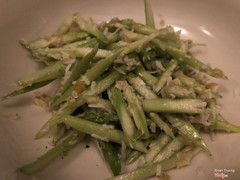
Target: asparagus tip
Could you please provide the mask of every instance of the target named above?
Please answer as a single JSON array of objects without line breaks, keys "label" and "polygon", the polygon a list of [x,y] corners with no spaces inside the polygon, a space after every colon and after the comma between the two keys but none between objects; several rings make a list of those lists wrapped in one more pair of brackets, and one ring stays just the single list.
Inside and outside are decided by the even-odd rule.
[{"label": "asparagus tip", "polygon": [[214,77],[219,78],[224,80],[228,80],[228,78],[223,72],[221,69],[215,68],[214,70],[213,68]]},{"label": "asparagus tip", "polygon": [[6,95],[1,97],[0,96],[0,101],[2,101],[7,99],[11,96],[10,95]]},{"label": "asparagus tip", "polygon": [[19,42],[19,43],[25,47],[27,47],[28,42],[24,39],[20,39]]},{"label": "asparagus tip", "polygon": [[41,130],[39,130],[35,136],[34,138],[35,140],[38,139],[42,138],[44,135],[46,133]]},{"label": "asparagus tip", "polygon": [[208,148],[204,142],[202,142],[200,146],[202,149],[206,151],[209,155],[210,156],[212,156],[212,154],[210,150]]}]

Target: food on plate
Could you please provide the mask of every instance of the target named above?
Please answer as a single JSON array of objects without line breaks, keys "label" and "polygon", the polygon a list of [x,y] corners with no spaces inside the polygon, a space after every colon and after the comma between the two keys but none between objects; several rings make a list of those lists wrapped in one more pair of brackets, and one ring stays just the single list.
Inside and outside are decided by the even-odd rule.
[{"label": "food on plate", "polygon": [[[101,151],[113,173],[114,177],[109,179],[143,179],[153,176],[159,176],[164,172],[171,169],[181,167],[189,164],[192,157],[202,149],[211,156],[211,151],[200,134],[201,129],[222,130],[229,132],[240,132],[240,127],[231,124],[222,117],[217,101],[221,96],[217,90],[218,84],[209,81],[213,78],[227,79],[222,70],[210,66],[198,60],[189,52],[190,48],[197,45],[190,40],[180,39],[181,31],[175,31],[170,25],[159,29],[155,28],[154,18],[149,1],[144,0],[146,24],[136,22],[132,19],[122,19],[116,18],[97,24],[91,19],[84,19],[75,13],[68,16],[53,35],[39,38],[29,42],[21,40],[21,44],[25,46],[39,62],[44,63],[47,67],[17,80],[16,84],[22,88],[2,97],[4,99],[36,90],[49,84],[57,79],[61,79],[59,86],[51,100],[45,96],[39,96],[38,101],[44,101],[50,109],[57,110],[50,119],[46,121],[36,134],[35,139],[39,139],[48,133],[51,128],[57,127],[52,142],[54,147],[35,161],[17,169],[22,173],[30,175],[40,170],[56,158],[76,146],[84,137],[88,135],[97,140]],[[140,157],[144,157],[145,163],[131,172],[121,172],[121,167],[135,162]]]}]

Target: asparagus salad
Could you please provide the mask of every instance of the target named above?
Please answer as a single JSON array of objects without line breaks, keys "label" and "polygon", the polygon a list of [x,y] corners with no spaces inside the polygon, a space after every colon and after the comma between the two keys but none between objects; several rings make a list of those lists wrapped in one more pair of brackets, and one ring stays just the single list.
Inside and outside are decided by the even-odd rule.
[{"label": "asparagus salad", "polygon": [[[69,15],[60,26],[53,35],[44,37],[28,42],[21,39],[20,43],[40,62],[46,65],[43,69],[19,79],[15,82],[21,88],[2,98],[4,99],[39,89],[51,83],[57,79],[62,79],[53,97],[49,98],[42,98],[54,112],[49,120],[43,121],[43,125],[36,134],[35,139],[43,137],[53,128],[55,132],[52,140],[53,148],[38,158],[34,162],[24,165],[17,170],[24,174],[31,175],[44,168],[56,158],[75,147],[85,136],[90,136],[96,140],[108,165],[112,171],[113,177],[109,179],[139,180],[154,176],[160,176],[168,170],[189,165],[192,157],[201,150],[205,153],[212,154],[211,150],[200,135],[201,130],[220,130],[230,132],[240,132],[240,128],[226,121],[220,113],[217,99],[222,97],[217,90],[218,85],[210,81],[212,77],[226,80],[227,78],[221,70],[205,64],[194,57],[189,51],[191,47],[199,44],[180,38],[181,31],[175,31],[170,25],[157,30],[155,26],[154,19],[149,0],[144,0],[146,24],[136,22],[132,19],[121,19],[114,17],[108,21],[97,24],[90,18],[85,20],[76,14]],[[144,157],[144,164],[129,172],[122,171],[123,167],[135,162],[140,157]]]}]

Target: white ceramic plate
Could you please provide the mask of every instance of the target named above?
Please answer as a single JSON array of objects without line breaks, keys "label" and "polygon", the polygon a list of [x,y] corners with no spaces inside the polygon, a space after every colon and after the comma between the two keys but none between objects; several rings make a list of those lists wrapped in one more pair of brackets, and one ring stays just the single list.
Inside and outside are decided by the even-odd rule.
[{"label": "white ceramic plate", "polygon": [[[20,1],[14,0],[10,1],[0,0],[0,80],[1,84],[0,89],[1,96],[6,94],[17,88],[13,82],[20,77],[38,70],[42,67],[35,63],[27,51],[18,44],[20,37],[30,41],[40,36],[49,35],[54,32],[67,15],[77,11],[82,17],[92,17],[97,23],[114,17],[125,18],[132,18],[140,22],[144,22],[143,2],[139,0],[130,1],[106,0],[97,1],[97,0],[80,1],[71,0],[67,1],[61,0],[24,0]],[[240,58],[240,40],[239,36],[240,28],[240,2],[236,0],[204,0],[200,1],[188,0],[151,0],[152,5],[157,25],[160,21],[160,14],[167,23],[183,30],[183,36],[202,43],[206,43],[208,47],[199,47],[194,49],[194,55],[203,61],[222,69],[229,77],[229,81],[220,81],[220,91],[224,97],[218,102],[222,107],[222,114],[226,119],[235,124],[240,125],[239,118],[240,96]],[[50,113],[34,104],[32,93],[1,102],[0,111],[0,179],[7,180],[17,179],[72,180],[98,180],[111,177],[111,173],[99,154],[95,143],[87,139],[62,159],[60,157],[45,169],[32,177],[23,176],[14,172],[16,168],[33,160],[52,147],[49,143],[51,139],[47,136],[39,140],[32,140],[35,134],[46,120],[50,117]],[[239,142],[240,134],[217,133],[213,142],[208,135],[202,135],[214,155],[210,157],[203,152],[194,158],[190,166],[168,172],[172,179],[193,179],[197,180],[208,179],[220,179],[214,176],[214,170],[232,169],[236,172],[227,172],[228,179],[238,180],[240,175],[239,153],[240,149]],[[84,145],[91,145],[87,150]],[[15,121],[17,114],[21,117]],[[48,87],[45,91],[50,92]]]}]

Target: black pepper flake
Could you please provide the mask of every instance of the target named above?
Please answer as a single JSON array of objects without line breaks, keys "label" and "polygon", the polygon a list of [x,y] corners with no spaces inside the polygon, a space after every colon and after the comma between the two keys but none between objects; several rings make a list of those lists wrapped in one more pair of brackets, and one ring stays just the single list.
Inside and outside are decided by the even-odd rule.
[{"label": "black pepper flake", "polygon": [[87,148],[90,148],[90,146],[88,145],[84,146]]},{"label": "black pepper flake", "polygon": [[48,146],[45,146],[45,148],[48,148]]}]

